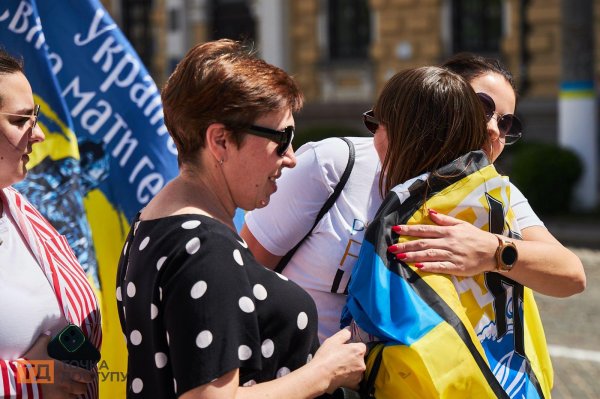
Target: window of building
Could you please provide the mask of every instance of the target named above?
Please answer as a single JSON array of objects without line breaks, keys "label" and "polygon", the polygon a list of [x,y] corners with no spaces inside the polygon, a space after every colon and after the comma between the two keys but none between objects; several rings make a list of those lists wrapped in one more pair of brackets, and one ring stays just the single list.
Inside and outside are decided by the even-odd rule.
[{"label": "window of building", "polygon": [[255,30],[255,24],[254,19],[251,13],[250,2],[246,0],[211,0],[212,19],[212,26],[210,30],[210,35],[212,40],[226,38],[244,41],[254,42],[256,37]]},{"label": "window of building", "polygon": [[368,52],[369,48],[371,27],[370,20],[370,14],[368,6],[368,0],[329,0],[327,13],[328,17],[328,32],[329,58],[332,60],[338,60],[367,59],[369,56]]},{"label": "window of building", "polygon": [[466,51],[483,54],[496,55],[500,53],[500,46],[502,35],[502,0],[489,0],[485,1],[477,0],[452,0],[452,52]]},{"label": "window of building", "polygon": [[179,9],[173,8],[175,9],[170,9],[168,14],[169,16],[168,20],[169,22],[168,27],[168,31],[173,32],[177,32],[181,30],[180,17],[181,19],[180,14],[181,10]]},{"label": "window of building", "polygon": [[151,30],[152,25],[151,20],[152,2],[147,0],[121,0],[122,20],[122,30],[138,54],[142,61],[146,66],[150,66],[152,61],[153,51],[152,43],[154,43]]}]

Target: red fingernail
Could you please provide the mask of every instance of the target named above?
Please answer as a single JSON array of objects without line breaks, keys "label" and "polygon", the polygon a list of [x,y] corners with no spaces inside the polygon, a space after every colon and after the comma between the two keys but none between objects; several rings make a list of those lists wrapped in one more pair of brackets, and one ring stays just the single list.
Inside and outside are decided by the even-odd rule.
[{"label": "red fingernail", "polygon": [[401,231],[401,230],[400,226],[396,225],[397,226],[393,226],[392,229],[394,232],[399,234]]},{"label": "red fingernail", "polygon": [[396,258],[400,260],[404,259],[408,256],[404,253],[398,253],[397,255],[396,253]]},{"label": "red fingernail", "polygon": [[416,263],[414,264],[415,266],[416,267],[420,269],[424,267],[425,266],[421,263]]},{"label": "red fingernail", "polygon": [[391,245],[390,245],[387,250],[391,252],[395,251],[397,248],[395,244]]},{"label": "red fingernail", "polygon": [[436,215],[439,213],[437,211],[433,209],[429,209],[429,213]]}]

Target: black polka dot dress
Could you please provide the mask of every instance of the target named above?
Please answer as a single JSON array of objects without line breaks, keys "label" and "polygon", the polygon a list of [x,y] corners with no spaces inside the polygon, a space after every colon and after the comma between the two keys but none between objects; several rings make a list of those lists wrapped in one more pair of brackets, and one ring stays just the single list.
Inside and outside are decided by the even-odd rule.
[{"label": "black polka dot dress", "polygon": [[240,368],[240,385],[246,386],[274,379],[285,375],[309,362],[318,347],[316,306],[308,294],[285,277],[258,264],[241,238],[222,223],[201,215],[179,215],[148,221],[134,222],[119,262],[116,293],[120,320],[129,351],[127,391],[127,398],[174,398],[189,390],[209,382],[232,370]]}]

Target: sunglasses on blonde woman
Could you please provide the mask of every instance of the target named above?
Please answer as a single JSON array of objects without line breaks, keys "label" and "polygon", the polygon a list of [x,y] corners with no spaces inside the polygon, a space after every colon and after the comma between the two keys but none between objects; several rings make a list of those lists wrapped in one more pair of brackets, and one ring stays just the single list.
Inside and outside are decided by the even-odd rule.
[{"label": "sunglasses on blonde woman", "polygon": [[500,134],[500,139],[504,141],[506,145],[511,145],[518,141],[522,136],[522,125],[520,120],[513,114],[507,114],[501,115],[495,111],[496,108],[495,103],[491,97],[485,93],[479,92],[477,95],[483,105],[488,123],[494,116],[497,116],[496,120]]},{"label": "sunglasses on blonde woman", "polygon": [[29,119],[33,118],[33,120],[31,128],[34,129],[37,125],[40,108],[40,105],[36,104],[34,108],[33,113],[29,115],[25,114],[16,114],[12,113],[0,112],[1,115],[16,116],[24,118],[29,118]]},{"label": "sunglasses on blonde woman", "polygon": [[363,122],[366,128],[374,135],[376,132],[378,128],[380,123],[378,119],[376,118],[375,118],[373,110],[368,110],[370,111],[367,111],[362,114],[363,118]]}]

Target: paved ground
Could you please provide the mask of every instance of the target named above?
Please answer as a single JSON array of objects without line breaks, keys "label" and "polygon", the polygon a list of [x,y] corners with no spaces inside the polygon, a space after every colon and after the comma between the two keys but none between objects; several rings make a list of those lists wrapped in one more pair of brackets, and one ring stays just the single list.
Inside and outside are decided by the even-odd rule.
[{"label": "paved ground", "polygon": [[555,384],[552,398],[557,399],[600,399],[600,248],[593,245],[594,249],[570,247],[581,259],[586,271],[587,281],[587,288],[583,293],[569,298],[563,299],[552,298],[541,295],[535,295],[540,310],[553,363]]}]

